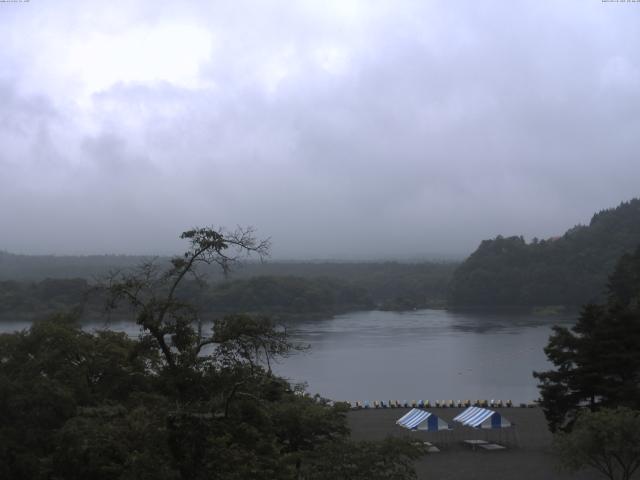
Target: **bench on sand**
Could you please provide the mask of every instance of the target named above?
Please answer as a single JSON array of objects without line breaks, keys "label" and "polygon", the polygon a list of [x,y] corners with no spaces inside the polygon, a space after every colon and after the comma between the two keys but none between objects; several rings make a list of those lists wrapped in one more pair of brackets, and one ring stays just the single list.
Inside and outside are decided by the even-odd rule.
[{"label": "bench on sand", "polygon": [[489,444],[484,444],[478,445],[478,447],[488,451],[504,450],[507,447],[498,444],[488,443]]}]

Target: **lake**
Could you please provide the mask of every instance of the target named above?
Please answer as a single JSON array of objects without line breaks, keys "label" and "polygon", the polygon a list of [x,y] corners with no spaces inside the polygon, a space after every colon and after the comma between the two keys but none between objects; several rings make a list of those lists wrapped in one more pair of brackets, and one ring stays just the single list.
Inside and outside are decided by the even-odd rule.
[{"label": "lake", "polygon": [[[531,371],[550,368],[542,349],[547,342],[553,324],[572,324],[576,315],[544,317],[523,313],[456,312],[441,310],[419,310],[408,312],[391,312],[371,311],[350,313],[323,320],[298,322],[288,325],[294,341],[310,345],[310,349],[282,361],[273,369],[295,382],[307,381],[309,392],[337,400],[424,400],[509,399],[516,403],[534,401],[539,395]],[[136,335],[139,329],[134,323],[109,323],[110,328]],[[2,322],[0,332],[14,331],[29,327],[30,322]],[[104,328],[105,323],[88,324],[87,329]]]},{"label": "lake", "polygon": [[277,368],[278,373],[295,381],[307,380],[309,391],[337,400],[422,400],[509,399],[516,403],[532,401],[539,397],[532,371],[549,369],[544,350],[553,324],[572,324],[576,315],[544,317],[523,313],[462,313],[440,310],[421,310],[404,313],[373,311],[352,313],[325,320],[300,323],[290,326],[294,339],[311,345],[310,350],[282,362]]}]

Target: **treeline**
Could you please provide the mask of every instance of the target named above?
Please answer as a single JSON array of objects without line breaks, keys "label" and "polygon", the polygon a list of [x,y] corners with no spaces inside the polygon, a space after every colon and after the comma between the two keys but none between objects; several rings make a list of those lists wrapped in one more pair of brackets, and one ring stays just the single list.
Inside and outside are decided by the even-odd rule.
[{"label": "treeline", "polygon": [[37,316],[42,317],[60,311],[69,310],[86,304],[90,297],[90,285],[86,279],[77,278],[73,279],[46,279],[39,282],[29,282],[9,280],[0,281],[0,319],[14,319]]},{"label": "treeline", "polygon": [[[277,264],[272,268],[282,274],[250,276],[247,272],[256,271],[257,265],[246,265],[241,273],[227,280],[215,275],[213,281],[203,286],[193,281],[184,282],[178,293],[184,301],[196,305],[204,315],[215,315],[238,312],[273,315],[282,317],[311,316],[324,316],[353,311],[379,308],[403,310],[445,305],[447,286],[456,264],[448,263],[423,263],[417,264],[378,263],[374,264],[317,264],[317,271],[334,275],[312,276],[314,264]],[[67,311],[81,307],[85,318],[99,316],[104,308],[104,301],[93,280],[85,278],[50,278],[38,281],[0,280],[0,319],[15,319],[42,316],[62,310]],[[289,275],[287,271],[295,271],[299,276]]]},{"label": "treeline", "polygon": [[353,310],[370,309],[375,307],[375,303],[367,290],[338,279],[325,277],[311,279],[289,276],[278,277],[274,276],[260,276],[247,279],[216,283],[204,295],[204,307],[207,312],[228,313],[240,311],[267,314],[330,314]]},{"label": "treeline", "polygon": [[[282,262],[246,263],[234,272],[233,279],[239,282],[236,287],[245,286],[250,289],[262,284],[278,283],[277,287],[268,287],[279,292],[275,297],[290,298],[301,288],[308,293],[307,302],[319,306],[324,303],[348,305],[352,302],[365,307],[397,310],[445,306],[448,293],[449,283],[458,263],[454,262],[425,262],[412,263],[394,262],[368,262],[358,263],[336,262]],[[321,290],[334,292],[329,295],[323,293],[325,300],[321,302],[317,300]]]},{"label": "treeline", "polygon": [[[234,270],[232,277],[226,278],[214,269],[202,270],[209,283],[205,289],[186,283],[182,293],[189,302],[198,304],[206,313],[248,312],[275,315],[327,315],[362,309],[403,310],[432,307],[540,307],[556,305],[575,306],[603,300],[608,275],[612,272],[617,259],[640,244],[640,199],[634,199],[615,208],[596,213],[588,226],[579,225],[569,230],[562,237],[526,242],[522,236],[502,237],[483,241],[475,252],[461,264],[450,262],[361,262],[247,262]],[[85,257],[25,256],[0,252],[0,316],[51,312],[83,303],[95,311],[98,305],[84,295],[95,280],[114,270],[126,270],[151,259],[148,257],[122,256],[89,256]],[[169,265],[169,257],[157,257],[154,261],[160,268]]]},{"label": "treeline", "polygon": [[[251,256],[240,264],[235,265],[231,274],[233,279],[241,279],[259,276],[291,276],[308,278],[315,277],[327,277],[338,278],[348,281],[361,280],[370,276],[414,274],[438,274],[442,271],[451,272],[459,262],[450,259],[403,261],[338,261],[334,260],[300,261],[273,260],[268,258],[264,261],[259,261]],[[114,255],[22,255],[0,250],[0,280],[39,281],[47,278],[60,279],[82,278],[91,279],[101,277],[115,270],[125,270],[152,260],[161,267],[169,264],[170,256]],[[201,271],[210,281],[218,281],[224,278],[221,272],[213,266],[202,265]]]},{"label": "treeline", "polygon": [[521,237],[501,237],[483,241],[475,252],[458,267],[451,280],[450,305],[455,306],[521,306],[576,305],[603,300],[606,291],[607,277],[613,270],[618,258],[634,250],[640,243],[640,198],[620,204],[617,208],[602,211],[594,215],[588,226],[579,225],[567,231],[562,237],[544,240],[533,239],[529,244]]},{"label": "treeline", "polygon": [[19,255],[0,250],[0,280],[39,281],[48,278],[54,279],[91,278],[104,275],[112,270],[130,268],[152,258],[147,256],[107,255],[71,256],[41,255]]}]

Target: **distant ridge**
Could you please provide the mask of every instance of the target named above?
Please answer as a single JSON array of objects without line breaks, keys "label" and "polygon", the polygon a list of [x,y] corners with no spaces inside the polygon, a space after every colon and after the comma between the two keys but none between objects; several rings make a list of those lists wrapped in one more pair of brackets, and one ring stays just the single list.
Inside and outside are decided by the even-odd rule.
[{"label": "distant ridge", "polygon": [[111,270],[131,267],[139,264],[144,261],[155,257],[145,256],[113,255],[80,255],[76,256],[70,255],[28,255],[14,254],[0,250],[0,280],[39,280],[45,278],[90,278],[104,275]]},{"label": "distant ridge", "polygon": [[468,306],[545,306],[556,305],[577,306],[592,301],[603,300],[608,275],[612,272],[617,261],[623,254],[631,252],[640,245],[640,199],[635,198],[614,208],[600,211],[593,216],[588,226],[578,225],[568,230],[563,236],[526,243],[522,236],[505,237],[499,236],[494,239],[482,241],[480,245],[455,271],[451,282],[449,300],[450,305],[459,307]]}]

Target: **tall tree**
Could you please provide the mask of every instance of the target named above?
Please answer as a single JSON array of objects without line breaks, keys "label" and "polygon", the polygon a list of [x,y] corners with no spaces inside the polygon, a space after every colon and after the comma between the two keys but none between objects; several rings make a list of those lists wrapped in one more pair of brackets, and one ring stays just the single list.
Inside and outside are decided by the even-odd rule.
[{"label": "tall tree", "polygon": [[[342,468],[351,469],[354,461],[366,466],[371,478],[413,478],[414,449],[402,448],[403,441],[393,443],[399,448],[389,449],[377,444],[354,445],[347,441],[346,406],[305,394],[304,389],[274,375],[270,367],[272,360],[287,355],[293,347],[285,330],[277,329],[269,319],[238,315],[215,320],[211,334],[203,334],[197,311],[179,294],[183,280],[190,276],[202,280],[196,267],[201,262],[218,264],[225,272],[240,255],[249,252],[264,254],[268,244],[256,241],[249,230],[224,235],[211,229],[196,229],[182,234],[191,244],[184,256],[174,258],[168,268],[149,263],[132,272],[111,275],[107,286],[113,305],[126,299],[144,333],[137,339],[129,339],[125,334],[110,332],[85,333],[78,324],[61,317],[33,325],[29,331],[0,335],[0,478],[22,479],[49,478],[236,480],[259,478],[294,480],[313,469],[330,472],[335,458],[317,454],[317,450],[339,452],[343,445],[353,447]],[[368,465],[372,450],[383,453],[374,464]]]},{"label": "tall tree", "polygon": [[556,327],[544,352],[556,369],[543,372],[534,372],[534,376],[540,380],[541,403],[551,430],[570,428],[578,413],[585,408],[593,410],[603,407],[627,406],[633,408],[640,408],[640,302],[640,246],[634,254],[621,257],[614,272],[610,277],[608,302],[604,305],[588,305],[584,307],[576,325],[571,328]]},{"label": "tall tree", "polygon": [[191,365],[197,361],[199,353],[205,345],[213,343],[213,339],[203,337],[201,328],[194,328],[194,323],[200,326],[200,319],[194,306],[182,300],[177,293],[184,280],[190,277],[204,284],[204,279],[198,270],[199,264],[218,265],[226,275],[235,263],[244,256],[254,253],[262,258],[269,253],[269,240],[257,240],[251,228],[240,228],[231,232],[218,231],[211,228],[196,228],[182,233],[181,238],[189,241],[189,248],[183,255],[173,257],[168,268],[164,269],[153,262],[145,262],[136,269],[125,273],[114,272],[108,279],[106,287],[109,294],[109,307],[114,308],[121,302],[127,302],[135,313],[136,321],[160,349],[168,366],[172,368],[182,365]]}]

